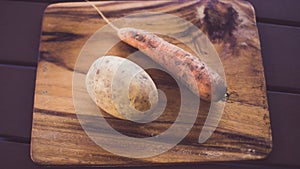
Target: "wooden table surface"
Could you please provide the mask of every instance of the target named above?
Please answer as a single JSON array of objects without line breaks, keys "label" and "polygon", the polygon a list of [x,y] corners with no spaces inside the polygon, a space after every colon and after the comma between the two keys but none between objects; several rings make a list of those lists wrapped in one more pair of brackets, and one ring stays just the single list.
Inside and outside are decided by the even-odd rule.
[{"label": "wooden table surface", "polygon": [[[255,0],[249,0],[255,7],[257,14],[258,27],[261,39],[262,53],[267,81],[268,99],[271,120],[273,139],[273,150],[268,158],[263,160],[234,162],[204,163],[196,163],[185,165],[151,166],[145,168],[194,168],[203,167],[212,169],[217,168],[239,168],[243,169],[266,168],[282,169],[285,168],[300,168],[300,163],[299,159],[300,153],[300,148],[297,143],[300,141],[300,123],[298,123],[300,106],[300,74],[298,54],[300,41],[300,1],[296,0],[271,0],[267,1]],[[45,8],[52,0],[33,0],[29,1],[0,1],[0,80],[0,114],[0,168],[46,168],[44,167],[35,165],[30,158],[30,139],[34,90],[37,60],[38,60],[39,39],[41,31],[42,15]]]}]

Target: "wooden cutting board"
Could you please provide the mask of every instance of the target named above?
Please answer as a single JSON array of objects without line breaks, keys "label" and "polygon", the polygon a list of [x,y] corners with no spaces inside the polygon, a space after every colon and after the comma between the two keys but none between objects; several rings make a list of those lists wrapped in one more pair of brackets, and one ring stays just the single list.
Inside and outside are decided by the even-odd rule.
[{"label": "wooden cutting board", "polygon": [[[140,146],[125,139],[114,140],[114,136],[98,128],[99,116],[103,117],[113,129],[124,136],[136,139],[154,137],[169,129],[177,118],[181,99],[176,81],[168,74],[156,69],[148,69],[147,71],[156,84],[158,88],[164,91],[168,100],[164,113],[157,119],[148,123],[136,123],[131,121],[117,119],[97,108],[97,114],[91,112],[89,105],[95,106],[87,94],[83,81],[90,66],[95,59],[104,55],[114,55],[128,58],[140,65],[157,65],[146,56],[138,53],[136,49],[118,40],[116,32],[110,28],[91,6],[87,2],[73,3],[61,3],[50,5],[45,12],[42,30],[40,56],[37,72],[31,143],[31,157],[34,162],[47,165],[80,165],[121,166],[147,165],[167,163],[178,163],[258,159],[266,157],[272,148],[272,140],[264,74],[262,62],[260,45],[253,7],[247,1],[229,0],[201,0],[197,1],[174,2],[168,1],[129,1],[123,2],[113,1],[97,2],[96,6],[115,24],[120,27],[133,26],[157,33],[162,38],[200,57],[217,69],[224,70],[227,86],[227,98],[224,105],[224,110],[216,129],[204,143],[198,143],[199,135],[208,117],[211,103],[200,100],[200,104],[195,121],[191,129],[181,141],[163,153],[147,157],[133,158],[116,154],[102,147],[82,128],[89,127],[95,135],[102,139],[110,138],[114,148],[118,150],[123,145]],[[194,27],[204,34],[200,39],[193,33]],[[82,58],[85,51],[92,52],[86,58]],[[192,105],[195,100],[187,98]],[[216,56],[221,60],[212,60]],[[156,146],[158,150],[163,147]],[[178,131],[174,135],[182,133]],[[82,117],[86,118],[83,123]]]}]

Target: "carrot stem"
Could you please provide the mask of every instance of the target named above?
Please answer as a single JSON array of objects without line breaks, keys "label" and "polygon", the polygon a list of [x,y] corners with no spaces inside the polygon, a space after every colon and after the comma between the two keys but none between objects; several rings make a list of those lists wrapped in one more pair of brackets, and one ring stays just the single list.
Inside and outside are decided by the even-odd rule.
[{"label": "carrot stem", "polygon": [[119,28],[112,24],[105,16],[96,6],[94,6],[96,5],[88,0],[84,0],[91,5],[98,13],[105,21],[105,22],[111,26],[111,27],[117,31],[119,31]]}]

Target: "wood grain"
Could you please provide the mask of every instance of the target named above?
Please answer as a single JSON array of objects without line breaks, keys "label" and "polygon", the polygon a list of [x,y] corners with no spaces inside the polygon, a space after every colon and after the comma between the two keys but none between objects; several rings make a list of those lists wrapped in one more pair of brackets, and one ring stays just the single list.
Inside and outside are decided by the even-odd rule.
[{"label": "wood grain", "polygon": [[[202,102],[196,123],[187,137],[175,147],[167,152],[158,156],[142,159],[134,159],[116,156],[105,151],[94,143],[83,131],[76,116],[73,103],[72,88],[72,78],[74,73],[84,77],[88,67],[78,72],[74,72],[74,67],[80,50],[88,38],[105,23],[99,17],[94,10],[85,4],[56,4],[47,8],[44,20],[41,53],[41,57],[38,67],[36,87],[31,148],[32,159],[36,162],[41,164],[70,165],[74,164],[81,165],[149,165],[155,163],[167,163],[238,160],[263,158],[270,152],[272,145],[269,116],[266,94],[266,89],[260,51],[260,45],[252,7],[248,3],[241,1],[215,3],[204,1],[188,1],[183,3],[159,2],[112,2],[104,2],[99,5],[103,11],[112,20],[133,13],[149,11],[165,12],[185,18],[206,32],[219,54],[225,70],[229,96],[225,106],[223,116],[217,129],[209,140],[204,144],[198,144],[197,140],[209,107],[209,103]],[[134,128],[127,122],[115,119],[106,114],[104,115],[112,125],[120,131],[131,134],[130,136],[143,137],[158,133],[167,128],[173,114],[167,113],[163,118],[148,126],[149,130],[143,125]],[[224,8],[237,17],[222,18],[218,21],[235,19],[229,27],[224,26],[212,32],[207,29],[218,23],[209,22],[213,16],[208,13],[206,20],[202,10],[214,10],[218,11]],[[169,112],[175,112],[178,101],[174,95],[172,84],[166,82],[166,77],[157,78],[165,90],[170,91],[171,104]],[[172,25],[172,29],[183,31],[181,26]],[[124,54],[122,49],[114,49],[117,54]],[[98,122],[90,118],[91,127]],[[84,93],[84,85],[80,90]],[[218,8],[212,8],[215,4]],[[183,46],[185,50],[190,50]],[[85,99],[83,103],[89,101]],[[158,75],[154,72],[153,76]]]},{"label": "wood grain", "polygon": [[[295,93],[299,93],[299,89],[300,83],[297,78],[298,65],[300,62],[294,62],[297,58],[296,54],[298,49],[297,46],[299,39],[297,42],[297,36],[295,36],[291,33],[297,34],[296,35],[300,33],[299,29],[295,27],[289,27],[259,23],[258,24],[258,28],[260,35],[262,50],[262,54],[264,62],[264,69],[266,76],[266,81],[270,91],[277,91]],[[25,138],[26,140],[30,140],[32,109],[27,105],[33,105],[33,91],[26,90],[30,88],[34,88],[35,67],[7,65],[2,65],[1,79],[8,79],[6,88],[2,90],[2,98],[6,99],[6,104],[0,107],[5,110],[6,115],[0,119],[3,126],[0,134],[8,136],[21,137]],[[11,105],[10,101],[14,102],[10,92],[15,91],[15,88],[20,89],[20,91],[14,93],[14,98],[20,99],[21,106],[6,108],[6,105]],[[25,65],[29,64],[30,58],[24,55],[16,54],[16,56],[20,57],[26,61],[24,61]],[[35,52],[37,48],[33,47],[29,53],[36,53],[36,58],[39,53]],[[12,120],[19,120],[14,117],[19,117],[22,119],[20,123],[12,122]],[[8,59],[10,63],[19,64],[19,59],[16,63],[12,60]],[[6,57],[7,55],[2,53],[0,56],[2,58]],[[10,84],[18,84],[17,88]],[[28,73],[28,69],[33,70]],[[26,79],[18,78],[20,77],[24,77]],[[26,76],[23,74],[27,71]],[[272,72],[280,72],[279,74]],[[14,80],[11,79],[15,76]],[[34,40],[38,42],[38,39]],[[20,85],[22,82],[22,88]],[[26,109],[22,107],[28,107]]]},{"label": "wood grain", "polygon": [[[292,133],[296,133],[299,126],[297,126],[298,112],[299,108],[297,102],[294,104],[289,104],[291,100],[289,98],[295,101],[298,95],[290,95],[286,93],[281,93],[280,96],[276,96],[277,99],[273,99],[269,100],[272,124],[274,120],[277,121],[276,125],[272,125],[272,131],[275,136],[274,141],[274,148],[271,154],[272,158],[268,158],[257,162],[264,164],[263,167],[256,162],[248,164],[242,164],[237,162],[233,163],[224,163],[225,166],[213,165],[215,164],[204,166],[208,168],[222,168],[226,167],[235,168],[258,168],[291,168],[286,165],[292,165],[291,161],[297,162],[297,157],[300,156],[294,153],[297,152],[297,144],[288,143],[285,141],[295,141],[300,140]],[[7,143],[1,141],[1,157],[0,166],[7,168],[34,168],[37,166],[30,162],[29,152],[29,147],[27,144]],[[1,135],[4,133],[6,134],[11,132],[15,135],[23,135],[24,132],[27,139],[29,138],[30,128],[30,123],[26,117],[30,117],[32,112],[28,111],[18,111],[14,108],[5,112],[5,116],[2,116],[0,120],[3,125],[13,126],[16,132],[12,132],[11,130],[4,130]],[[16,57],[25,61],[21,63],[27,64],[28,59],[32,57],[27,55],[25,56],[19,51],[14,52],[14,55],[10,55],[10,57],[2,51],[0,54],[1,59],[1,63],[19,64],[20,62],[11,59]],[[277,11],[271,11],[270,9],[275,8],[277,0],[273,1],[258,1],[254,4],[258,12],[258,17],[263,17],[259,11],[268,12],[271,16],[273,12],[277,15]],[[16,11],[12,10],[14,5],[17,4],[21,6],[25,6],[29,4],[34,7],[30,8],[30,10],[39,10],[40,6],[32,5],[36,3],[27,2],[16,2],[6,1],[0,5],[3,9],[5,4],[7,10],[12,11],[6,16],[13,15]],[[24,92],[13,92],[13,96],[7,92],[1,98],[9,98],[14,97],[20,99],[19,106],[23,107],[29,103],[25,102],[33,98],[27,94],[21,94]],[[17,25],[21,29],[24,25],[18,24],[22,17],[15,17],[14,22],[7,23],[7,30],[4,32],[14,36],[1,38],[0,42],[3,44],[6,40],[17,36],[9,32],[13,32],[12,25]],[[278,29],[272,29],[272,31],[277,31],[281,33],[274,33],[273,36],[268,38],[268,41],[262,41],[263,52],[264,52],[264,47],[271,43],[280,43],[280,41],[272,40],[289,31],[281,31],[282,27],[278,27]],[[11,71],[16,72],[21,76],[23,69],[14,70],[15,66],[5,72],[8,75],[1,74],[1,79],[6,79],[9,75]],[[23,20],[33,26],[37,24],[34,18],[39,17],[40,13],[31,17],[27,17]],[[284,56],[273,53],[272,58],[279,62],[291,55],[286,55]],[[276,111],[280,109],[272,109],[273,105],[287,105],[288,109]],[[185,165],[181,168],[196,168],[204,165],[195,164],[193,165]],[[31,50],[35,57],[37,57],[36,47],[32,47],[32,44],[27,44]],[[297,7],[296,2],[287,1],[285,4]],[[23,32],[19,34],[22,37],[30,35],[34,32],[29,31],[27,35]],[[162,168],[174,168],[180,168],[180,166],[169,165]],[[28,8],[23,8],[19,8],[26,10],[21,13],[26,16]],[[23,119],[21,123],[16,123],[11,121],[19,120],[17,118]],[[289,72],[290,67],[286,66],[283,71]],[[19,88],[23,89],[23,84],[21,87],[21,80],[18,80]],[[297,48],[290,48],[291,52],[297,52]],[[259,25],[259,30],[263,30],[265,25]],[[270,58],[267,53],[263,53],[263,58],[264,57]],[[268,165],[265,164],[277,164],[284,165],[286,166]],[[295,60],[290,60],[291,64],[296,64]],[[278,136],[278,138],[283,138],[284,140],[276,141]],[[9,88],[14,88],[10,84],[8,90],[13,91]],[[22,83],[27,83],[28,80],[24,80]],[[289,136],[293,139],[284,139]],[[260,4],[263,8],[257,8]],[[291,30],[297,27],[289,27]],[[38,41],[36,35],[34,41]],[[265,61],[265,67],[269,63]],[[286,12],[282,12],[282,15],[287,14]],[[8,61],[7,62],[3,62],[3,59]],[[286,41],[286,43],[291,43],[290,41]],[[29,93],[33,91],[26,90]],[[37,168],[46,168],[40,166]],[[152,168],[160,168],[158,167],[149,167]],[[279,25],[271,25],[276,27]],[[25,44],[24,39],[21,40]],[[33,85],[33,81],[29,83]],[[283,83],[284,85],[288,85],[287,83]],[[283,118],[279,116],[283,114]],[[287,119],[290,117],[294,117],[291,119]],[[31,163],[28,167],[27,163]],[[269,6],[262,6],[265,4]],[[1,21],[4,19],[2,16]],[[291,38],[294,39],[295,35]],[[291,20],[288,17],[287,20]],[[24,44],[20,44],[21,47]],[[267,80],[267,84],[270,84]],[[3,103],[1,106],[5,106]],[[287,8],[281,9],[286,10]],[[285,52],[286,50],[282,48]]]},{"label": "wood grain", "polygon": [[[0,2],[0,10],[4,17],[1,18],[2,25],[0,28],[1,37],[0,44],[0,61],[2,64],[25,65],[36,66],[38,59],[39,38],[41,33],[40,26],[41,28],[43,10],[49,5],[45,2],[52,2],[49,0],[49,1],[29,2],[14,2],[10,1]],[[300,32],[299,27],[283,26],[261,23],[259,19],[258,28],[261,42],[266,78],[267,83],[271,91],[293,92],[298,93],[300,92],[299,86],[300,86],[299,78],[294,78],[298,72],[298,69],[300,62],[295,62],[297,55],[293,54],[298,50],[297,46],[300,42],[298,36]],[[294,14],[298,7],[297,3],[300,3],[296,0],[291,0],[283,4],[279,1],[275,0],[270,1],[264,1],[250,0],[256,9],[258,18],[276,19],[276,18],[287,21],[293,20],[298,21],[292,18],[299,16]],[[275,10],[279,8],[284,11],[280,15]],[[281,9],[282,5],[286,6]]]},{"label": "wood grain", "polygon": [[[300,139],[299,135],[294,135],[295,133],[291,129],[298,129],[298,118],[299,116],[298,111],[300,107],[299,103],[300,99],[300,95],[274,92],[268,92],[269,103],[271,115],[272,129],[274,137],[274,145],[273,150],[268,158],[264,160],[241,162],[230,162],[198,164],[187,164],[155,166],[143,166],[148,169],[173,168],[196,168],[203,167],[213,169],[225,168],[227,167],[232,169],[236,168],[241,169],[270,168],[275,169],[296,169],[299,165],[298,156],[299,158],[298,149],[290,145],[296,145],[298,140]],[[7,168],[18,168],[21,166],[25,169],[31,169],[36,168],[40,169],[49,168],[44,166],[38,166],[31,161],[29,152],[30,148],[29,144],[14,143],[1,140],[0,143],[0,160],[0,166]],[[78,168],[78,166],[72,167],[68,166],[69,169]],[[54,167],[57,168],[67,168],[65,167]],[[79,167],[84,169],[89,167]],[[129,167],[120,167],[125,169]],[[15,163],[17,159],[19,163]],[[95,168],[102,168],[100,167],[92,167]],[[131,168],[139,168],[137,167],[130,167]],[[282,108],[278,108],[279,105]]]},{"label": "wood grain", "polygon": [[[298,0],[287,0],[283,2],[284,1],[278,0],[270,0],[266,1],[256,0],[244,0],[250,2],[254,6],[256,11],[257,11],[257,16],[260,22],[270,23],[282,25],[292,25],[299,26],[300,24],[300,18],[298,14],[298,12],[300,9],[300,5]],[[81,0],[25,0],[28,2],[48,3],[69,2],[81,2]],[[144,0],[142,1],[146,1],[148,0]],[[282,12],[277,12],[280,11]]]},{"label": "wood grain", "polygon": [[[22,167],[22,169],[46,169],[50,167],[46,166],[37,165],[31,161],[29,152],[30,148],[29,144],[11,143],[13,142],[0,141],[0,157],[1,159],[0,164],[3,168],[7,168],[14,169]],[[217,163],[211,163],[195,164],[197,163],[189,164],[177,164],[161,165],[143,166],[143,168],[148,169],[190,169],[201,168],[218,169],[222,168],[223,169],[255,169],[258,167],[264,169],[270,168],[270,166],[258,164],[254,165],[250,163],[246,164],[244,163],[222,162]],[[61,166],[56,166],[51,168],[60,169],[79,169],[77,168],[86,169],[100,169],[104,167],[73,166],[67,166],[69,167]],[[276,165],[271,167],[273,169],[297,169],[297,166],[284,166]],[[125,169],[129,168],[134,169],[138,169],[142,167],[135,167],[121,166],[117,169]],[[105,167],[108,168],[117,168],[115,167]]]}]

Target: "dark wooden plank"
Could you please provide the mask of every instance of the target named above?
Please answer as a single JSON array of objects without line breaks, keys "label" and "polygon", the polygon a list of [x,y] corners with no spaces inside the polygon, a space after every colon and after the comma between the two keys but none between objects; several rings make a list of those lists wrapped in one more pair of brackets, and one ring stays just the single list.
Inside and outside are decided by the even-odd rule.
[{"label": "dark wooden plank", "polygon": [[[1,102],[0,113],[7,114],[0,119],[0,125],[1,135],[4,131],[6,133],[29,138],[30,132],[32,108],[32,102],[33,88],[32,86],[34,71],[30,69],[28,70],[18,67],[11,68],[2,65],[0,68],[0,75],[1,79],[7,79],[5,84],[1,80]],[[300,135],[297,131],[300,127],[298,122],[299,116],[298,110],[300,110],[300,95],[272,92],[268,92],[269,99],[269,103],[273,136],[273,150],[270,155],[266,160],[259,161],[259,163],[268,164],[293,165],[300,165],[298,158],[300,155],[300,150],[296,143],[300,140]],[[18,106],[13,105],[12,109],[5,105],[10,105],[15,102],[14,99],[17,99]],[[20,88],[20,83],[24,84],[22,88]],[[6,87],[2,87],[3,83]],[[258,162],[254,162],[255,165]],[[3,110],[7,109],[7,111]]]},{"label": "dark wooden plank", "polygon": [[1,23],[0,30],[0,63],[9,63],[31,65],[35,65],[37,61],[38,52],[39,44],[39,40],[41,29],[42,15],[45,8],[47,4],[45,3],[14,2],[0,1],[0,19]]},{"label": "dark wooden plank", "polygon": [[12,66],[0,65],[0,94],[0,110],[1,114],[0,123],[0,136],[6,136],[26,138],[28,141],[30,135],[32,114],[33,100],[34,94],[35,68],[31,67]]},{"label": "dark wooden plank", "polygon": [[269,24],[265,24],[259,23],[258,26],[259,30],[262,49],[262,53],[265,71],[267,82],[270,90],[275,90],[291,92],[300,92],[300,68],[299,55],[300,33],[300,28],[297,27],[281,26]]},{"label": "dark wooden plank", "polygon": [[[33,65],[36,64],[38,53],[39,39],[43,9],[46,7],[46,3],[13,2],[3,1],[0,4],[0,23],[1,21],[0,33],[1,37],[0,42],[0,63],[8,63],[28,65],[29,64]],[[299,70],[297,67],[299,67],[300,62],[295,62],[297,59],[298,44],[300,44],[300,29],[296,27],[281,26],[268,24],[259,23],[258,26],[261,38],[262,50],[267,81],[268,86],[271,86],[271,90],[276,90],[294,92],[294,90],[298,91],[300,85]]]},{"label": "dark wooden plank", "polygon": [[29,145],[27,144],[16,143],[3,141],[0,141],[0,164],[1,168],[14,169],[22,168],[23,169],[35,169],[39,168],[31,162],[29,154]]},{"label": "dark wooden plank", "polygon": [[[32,97],[28,98],[28,94],[32,96],[33,90],[32,86],[34,71],[31,69],[27,70],[20,67],[16,67],[12,68],[1,65],[0,74],[1,79],[7,79],[1,82],[1,91],[2,95],[1,100],[1,112],[7,112],[5,118],[1,117],[0,128],[1,130],[9,133],[17,133],[14,135],[20,135],[23,137],[29,137],[30,129],[32,108],[27,106],[32,104]],[[298,111],[300,108],[300,95],[287,94],[283,93],[269,92],[269,101],[274,144],[272,154],[262,163],[288,165],[300,165],[297,159],[299,156],[299,147],[296,146],[300,136],[296,131],[300,127],[298,122],[299,116]],[[18,106],[13,105],[12,108],[7,111],[3,111],[6,107],[7,104],[14,103],[13,99],[17,99]],[[31,85],[26,84],[30,80]],[[20,88],[20,84],[22,84],[23,88]],[[24,133],[28,133],[25,136]],[[9,97],[2,97],[7,96]]]},{"label": "dark wooden plank", "polygon": [[[285,24],[300,25],[300,17],[299,13],[300,9],[300,1],[298,0],[284,0],[286,1],[278,0],[246,0],[249,1],[253,5],[256,11],[257,15],[259,21],[265,22],[269,22],[281,24]],[[37,2],[46,4],[47,3],[68,2],[79,2],[82,0],[21,0],[19,1],[30,2]]]},{"label": "dark wooden plank", "polygon": [[269,156],[266,159],[254,161],[248,161],[244,163],[248,164],[252,164],[254,165],[261,164],[289,166],[293,165],[299,167],[300,165],[299,159],[300,153],[300,148],[298,143],[300,139],[300,132],[298,131],[300,127],[299,120],[300,116],[299,112],[300,108],[300,94],[290,94],[278,92],[268,92],[270,114],[273,139],[273,149]]},{"label": "dark wooden plank", "polygon": [[[293,149],[289,148],[287,148],[285,147],[289,147],[289,144],[285,143],[284,144],[285,148],[287,149],[281,148],[280,148],[281,144],[281,142],[280,141],[276,141],[277,139],[275,138],[277,129],[278,130],[282,132],[279,133],[287,134],[286,135],[291,132],[284,133],[284,131],[287,131],[293,129],[291,128],[285,128],[287,127],[293,124],[296,125],[297,123],[295,122],[297,115],[296,111],[293,113],[291,113],[292,115],[286,110],[283,112],[282,116],[287,116],[291,118],[292,118],[292,124],[291,123],[290,125],[288,120],[282,120],[284,121],[276,120],[279,121],[284,124],[282,125],[277,126],[279,127],[274,126],[273,122],[274,120],[273,119],[275,118],[275,122],[277,117],[273,112],[271,98],[270,100],[270,104],[272,123],[273,133],[275,134],[274,136],[274,149],[271,155],[267,160],[271,160],[268,162],[273,163],[274,163],[272,159],[273,158],[277,157],[278,160],[278,158],[282,158],[282,159],[278,161],[287,160],[283,157],[290,158],[290,156],[281,156],[281,151],[278,151],[278,149],[281,150],[279,149],[284,149],[285,154],[289,154],[289,152]],[[285,31],[281,31],[281,33],[276,33],[276,30],[280,29],[275,27],[278,27],[275,25],[269,25],[268,26],[273,28],[268,28],[270,29],[266,32],[271,34],[266,42],[263,43],[267,44],[276,42],[274,41],[273,41],[272,37],[281,36],[284,40],[284,36],[280,35],[283,33],[288,33],[291,31],[293,32],[294,27],[280,27],[285,29]],[[280,38],[278,38],[278,46],[279,46],[283,49],[285,46],[290,47],[290,49],[292,49],[288,51],[296,51],[297,49],[295,46],[291,48],[290,45],[286,43],[282,43],[282,39]],[[265,67],[270,61],[266,61],[267,60],[264,58],[268,57],[267,59],[273,59],[273,57],[272,58],[267,55],[268,51],[266,54],[264,51],[266,51],[266,50],[264,46],[266,45],[262,44],[263,48],[263,56],[265,61]],[[28,124],[29,128],[24,125],[18,126],[18,130],[23,130],[24,126],[29,130],[30,130],[30,126],[31,124],[29,121],[28,123],[26,122]],[[259,30],[264,30],[264,28],[266,24],[259,24]],[[296,108],[291,107],[296,105],[298,104],[292,105],[294,104],[290,105],[289,105],[291,110],[292,108],[299,111],[299,106],[296,106]],[[18,113],[14,115],[11,116],[23,116],[22,113]],[[285,69],[288,69],[290,65],[289,63],[286,63]],[[282,58],[284,56],[284,58],[292,56],[292,55],[282,55],[281,53]],[[273,52],[272,56],[280,56],[279,54],[277,55],[276,53],[278,52]],[[264,34],[263,35],[261,31],[262,42],[264,38],[265,37]],[[297,64],[297,62],[293,62],[293,60],[291,60],[290,64]],[[277,104],[283,102],[283,100],[277,99],[279,100],[277,103]],[[271,72],[268,74],[272,75],[272,69],[271,69],[267,72]],[[11,121],[5,121],[7,122],[4,124],[12,123]],[[8,114],[14,114],[13,111],[9,111],[10,113]],[[29,115],[24,112],[26,118]],[[273,47],[275,51],[275,49],[280,49],[277,47]],[[274,78],[274,80],[278,80],[281,78]],[[269,48],[270,51],[268,52],[272,52],[272,48]],[[20,99],[21,101],[19,102],[23,102],[24,100],[25,99]],[[285,142],[288,141],[293,141],[293,139],[291,140],[285,140]],[[295,38],[296,37],[291,34],[291,37]],[[271,84],[270,80],[268,80],[268,84]],[[294,130],[300,127],[298,126],[295,127]],[[19,55],[21,53],[19,52],[15,55]],[[1,107],[2,108],[4,104],[1,103]],[[31,117],[31,112],[32,111],[28,112]],[[0,15],[1,20],[2,22],[2,15],[1,15]],[[2,3],[0,6],[1,10],[2,8]],[[292,58],[296,58],[296,55],[293,55],[294,57]],[[291,135],[286,138],[290,137],[295,136]],[[298,157],[294,155],[293,157],[295,158]],[[1,44],[3,39],[1,37]],[[2,120],[4,121],[1,117],[1,122],[2,124]],[[14,92],[15,95],[18,95],[16,94],[18,93]],[[297,45],[297,43],[294,43],[294,45]],[[288,164],[288,162],[285,162],[285,164]],[[33,16],[32,18],[36,17],[37,16]],[[280,134],[276,134],[278,135],[281,137]],[[23,122],[23,120],[21,124],[25,123]],[[280,129],[283,127],[285,129]],[[282,137],[283,139],[287,137]],[[2,46],[1,48],[0,50],[2,50]],[[2,109],[1,109],[1,113],[2,113]],[[24,121],[28,121],[26,120],[24,119]],[[2,126],[0,129],[2,130]],[[2,150],[2,146],[0,149]],[[276,154],[275,152],[279,152]],[[0,11],[1,13],[2,14],[2,11]],[[8,7],[7,11],[9,9]],[[285,41],[288,42],[288,40]],[[300,42],[298,41],[297,41],[295,42]],[[16,96],[17,98],[19,97],[17,96]],[[30,131],[27,132],[30,133]],[[275,153],[275,155],[273,155],[274,153]],[[285,51],[284,49],[283,52]],[[2,93],[2,88],[1,91]],[[298,102],[299,104],[299,99]],[[283,122],[286,121],[285,123]],[[294,150],[295,151],[298,149]],[[2,79],[2,75],[1,78]],[[1,81],[2,84],[2,80]]]},{"label": "dark wooden plank", "polygon": [[275,23],[282,24],[300,25],[300,17],[299,13],[300,9],[300,1],[298,0],[284,0],[286,1],[280,0],[249,0],[247,1],[251,2],[254,7],[256,11],[256,15],[257,15],[259,21],[267,22],[271,22]]},{"label": "dark wooden plank", "polygon": [[28,144],[14,143],[12,142],[0,141],[0,164],[1,168],[6,168],[15,169],[19,168],[28,169],[34,169],[39,168],[30,161],[29,151],[29,147]]},{"label": "dark wooden plank", "polygon": [[273,149],[270,155],[264,162],[270,164],[291,165],[295,165],[300,166],[300,160],[299,162],[300,152],[300,145],[299,147],[300,133],[299,131],[300,125],[299,121],[300,117],[299,109],[300,111],[300,95],[296,94],[290,94],[275,92],[268,92],[270,114],[273,139]]},{"label": "dark wooden plank", "polygon": [[[119,14],[121,9],[123,15],[152,11],[172,13],[200,26],[204,32],[208,32],[212,25],[220,23],[211,23],[210,20],[228,19],[216,17],[209,12],[202,16],[198,16],[199,9],[232,16],[231,20],[237,23],[228,27],[228,31],[223,32],[223,28],[213,28],[217,33],[208,33],[212,42],[220,53],[220,58],[225,69],[227,84],[227,92],[231,95],[227,101],[223,116],[215,133],[214,138],[209,140],[204,144],[198,146],[196,141],[199,137],[199,131],[193,130],[189,135],[188,140],[177,145],[174,149],[159,156],[151,157],[144,161],[138,159],[130,160],[119,157],[102,150],[86,136],[76,118],[74,110],[74,102],[78,105],[86,105],[83,112],[79,107],[75,106],[76,111],[85,115],[90,112],[87,124],[95,124],[91,121],[98,117],[91,115],[94,111],[89,97],[86,92],[86,85],[77,81],[79,79],[84,82],[85,75],[92,62],[99,56],[110,55],[125,57],[131,52],[129,46],[115,46],[106,53],[95,53],[91,51],[82,60],[78,55],[82,46],[97,29],[106,24],[85,1],[77,4],[71,3],[62,3],[50,6],[45,13],[41,49],[43,53],[38,70],[37,77],[32,135],[31,142],[34,161],[44,164],[63,164],[118,165],[122,164],[135,165],[141,164],[148,165],[155,163],[168,163],[254,159],[262,158],[270,152],[270,139],[269,114],[266,109],[267,105],[264,74],[263,70],[257,31],[251,6],[240,1],[223,0],[222,3],[202,1],[189,1],[178,3],[167,3],[162,1],[119,3],[114,2],[98,3],[100,9],[109,14],[109,19],[114,20],[120,18]],[[149,136],[161,132],[160,128],[168,129],[180,103],[176,90],[177,86],[166,76],[157,71],[152,73],[152,77],[167,94],[168,100],[167,108],[161,118],[148,126],[136,125],[108,117],[118,131],[135,135]],[[129,25],[133,27],[137,27],[148,30],[155,29],[149,25],[160,25],[160,31],[166,30],[170,33],[178,34],[182,42],[188,45],[194,37],[190,34],[180,34],[191,29],[191,27],[183,27],[180,21],[171,22],[162,15],[156,18],[144,15],[143,17],[135,17],[136,25]],[[101,44],[112,44],[117,35],[112,30],[110,36],[101,36],[96,40],[92,40],[92,46],[98,46],[89,49],[107,49]],[[201,122],[205,121],[208,105],[198,112],[203,116],[198,118],[194,128],[201,128]],[[146,57],[139,56],[138,59],[133,59],[141,65],[151,65],[155,64]],[[175,44],[188,51],[189,49],[182,44],[167,38],[170,43]],[[174,72],[175,65],[170,61],[169,70]],[[214,51],[208,47],[204,50],[210,55]],[[130,141],[130,145],[143,146],[146,144],[140,144]],[[189,97],[186,101],[193,103],[196,99]],[[204,38],[199,45],[208,44]],[[231,6],[235,8],[235,12],[230,13],[225,12],[232,10]],[[108,132],[106,137],[116,138]],[[244,25],[237,21],[243,19]],[[112,140],[113,146],[119,146]],[[110,114],[112,109],[105,109]],[[200,19],[202,25],[197,24]],[[78,153],[64,153],[69,151]],[[102,160],[108,157],[110,160]],[[165,83],[166,79],[170,83]],[[80,98],[78,102],[76,96]],[[124,140],[122,144],[127,144]],[[188,153],[189,158],[185,158]],[[126,23],[133,21],[127,20]],[[218,63],[211,60],[214,64]],[[77,61],[77,67],[74,66]]]},{"label": "dark wooden plank", "polygon": [[[46,169],[50,167],[44,166],[40,166],[33,163],[30,158],[30,149],[29,144],[16,143],[4,141],[0,139],[0,164],[1,168],[10,169],[20,169],[18,168],[27,169]],[[163,165],[157,166],[152,166],[144,167],[142,168],[149,169],[195,169],[199,168],[218,169],[258,169],[256,168],[265,169],[296,169],[296,166],[274,166],[257,164],[253,165],[252,163],[247,164],[240,162],[223,162],[225,163],[219,162],[221,163],[204,163],[184,164],[172,165],[172,164],[161,166]],[[69,166],[56,166],[50,168],[59,169],[78,169],[79,167],[74,166],[75,167]],[[116,168],[123,169],[129,168],[132,169],[138,169],[142,167],[139,167],[128,167],[125,166],[121,167],[107,167],[105,168],[118,169]],[[80,167],[82,169],[99,169],[102,167]]]}]

